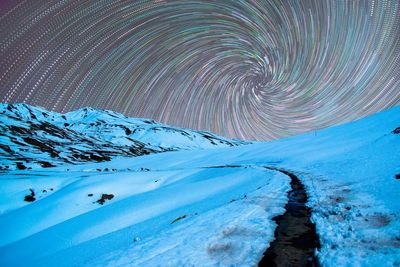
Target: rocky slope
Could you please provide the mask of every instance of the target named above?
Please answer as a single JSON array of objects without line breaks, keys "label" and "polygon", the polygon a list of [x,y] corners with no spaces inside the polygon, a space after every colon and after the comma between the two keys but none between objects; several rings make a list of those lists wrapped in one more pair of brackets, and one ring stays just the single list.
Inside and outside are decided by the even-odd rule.
[{"label": "rocky slope", "polygon": [[0,166],[2,170],[34,168],[38,166],[45,167],[51,167],[66,163],[76,163],[92,161],[96,162],[107,161],[116,156],[138,156],[169,151],[231,146],[235,146],[250,143],[244,141],[227,139],[208,132],[203,132],[173,127],[161,124],[151,120],[124,117],[124,115],[111,111],[86,108],[64,114],[60,114],[24,104],[0,104]]}]

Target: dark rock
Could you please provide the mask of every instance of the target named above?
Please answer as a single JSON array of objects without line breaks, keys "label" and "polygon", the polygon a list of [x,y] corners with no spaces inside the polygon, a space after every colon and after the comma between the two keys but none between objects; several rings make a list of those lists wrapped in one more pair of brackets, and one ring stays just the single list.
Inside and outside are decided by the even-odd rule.
[{"label": "dark rock", "polygon": [[13,152],[10,148],[9,146],[0,144],[0,149],[2,149],[6,152],[12,154]]},{"label": "dark rock", "polygon": [[26,195],[24,199],[24,201],[29,202],[33,202],[37,199],[36,198],[30,195]]},{"label": "dark rock", "polygon": [[171,223],[172,224],[187,217],[187,215],[182,215],[184,216],[181,216],[173,220]]},{"label": "dark rock", "polygon": [[97,203],[98,203],[102,205],[104,204],[106,200],[110,200],[115,197],[114,196],[113,194],[102,194],[101,198],[98,201],[97,199]]},{"label": "dark rock", "polygon": [[39,161],[39,163],[42,167],[46,168],[50,167],[54,167],[56,166],[48,162],[44,161]]},{"label": "dark rock", "polygon": [[16,162],[17,169],[22,170],[24,170],[28,168],[21,162]]},{"label": "dark rock", "polygon": [[129,128],[125,127],[125,133],[126,135],[130,135],[132,132]]},{"label": "dark rock", "polygon": [[32,192],[31,193],[30,195],[27,195],[24,197],[24,201],[29,202],[34,202],[36,200],[34,191],[32,190],[34,189],[28,189]]}]

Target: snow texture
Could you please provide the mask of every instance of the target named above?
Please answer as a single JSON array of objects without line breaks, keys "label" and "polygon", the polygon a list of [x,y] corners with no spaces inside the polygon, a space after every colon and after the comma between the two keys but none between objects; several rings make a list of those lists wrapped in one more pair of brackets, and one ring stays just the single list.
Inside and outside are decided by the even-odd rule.
[{"label": "snow texture", "polygon": [[[135,157],[114,154],[105,162],[68,163],[56,164],[60,159],[48,157],[48,162],[59,166],[50,168],[35,167],[31,169],[4,169],[0,176],[0,266],[225,266],[255,266],[272,240],[276,225],[271,218],[283,213],[291,180],[282,173],[264,168],[264,166],[283,168],[295,173],[306,187],[321,245],[316,254],[322,266],[400,266],[400,165],[400,136],[395,129],[400,126],[400,106],[391,109],[351,123],[277,141],[256,143],[240,146],[208,149],[210,142],[188,143],[186,135],[175,136],[175,128],[164,126],[151,135],[151,129],[133,137],[150,147],[177,148],[176,144],[190,150],[170,151]],[[66,129],[92,139],[119,145],[130,145],[107,125],[91,128],[89,121],[103,121],[110,125],[123,125],[127,123],[154,126],[154,122],[147,123],[140,119],[130,119],[116,113],[87,110],[90,115],[81,110],[64,115],[71,126]],[[1,125],[25,125],[27,119],[14,119],[3,115]],[[24,197],[31,195],[33,190],[35,202],[24,201]],[[112,194],[112,198],[99,202],[104,194]],[[13,152],[23,146],[13,142]],[[1,159],[4,167],[11,160]],[[1,144],[9,144],[9,139],[2,139]],[[202,133],[186,131],[194,135]]]}]

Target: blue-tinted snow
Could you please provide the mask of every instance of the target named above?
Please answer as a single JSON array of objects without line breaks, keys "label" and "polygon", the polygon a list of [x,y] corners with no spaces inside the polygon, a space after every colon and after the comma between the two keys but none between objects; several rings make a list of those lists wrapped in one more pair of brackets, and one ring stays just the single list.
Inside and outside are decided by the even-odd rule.
[{"label": "blue-tinted snow", "polygon": [[[400,266],[400,181],[394,176],[400,173],[400,135],[391,132],[400,125],[400,106],[367,118],[348,124],[282,140],[237,147],[205,150],[168,152],[133,158],[116,158],[109,162],[84,164],[26,171],[8,171],[0,181],[0,237],[0,265],[9,266],[67,266],[71,265],[148,266],[193,266],[254,266],[272,239],[275,226],[271,219],[282,212],[290,182],[286,175],[266,170],[260,166],[276,166],[294,171],[306,186],[321,245],[317,255],[323,266]],[[28,203],[22,200],[31,187],[37,192],[54,186],[54,192],[38,194],[36,202]],[[104,193],[111,193],[116,196],[102,205],[95,202]],[[207,167],[226,166],[220,169]]]}]

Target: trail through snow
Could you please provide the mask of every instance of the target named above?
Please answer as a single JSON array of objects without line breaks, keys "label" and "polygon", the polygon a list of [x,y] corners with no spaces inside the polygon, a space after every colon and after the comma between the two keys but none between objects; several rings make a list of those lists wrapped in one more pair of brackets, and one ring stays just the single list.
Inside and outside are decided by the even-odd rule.
[{"label": "trail through snow", "polygon": [[311,221],[311,209],[306,206],[308,199],[306,191],[299,179],[293,172],[281,169],[266,167],[268,169],[276,170],[290,177],[291,181],[291,189],[288,193],[288,201],[285,207],[286,212],[282,215],[275,217],[274,220],[277,224],[275,231],[275,239],[270,245],[258,265],[259,267],[288,266],[318,266],[318,262],[315,256],[315,250],[319,248],[319,239],[316,233],[315,226]]}]

